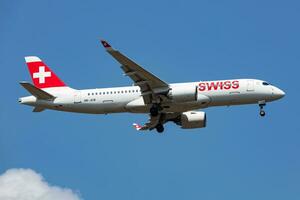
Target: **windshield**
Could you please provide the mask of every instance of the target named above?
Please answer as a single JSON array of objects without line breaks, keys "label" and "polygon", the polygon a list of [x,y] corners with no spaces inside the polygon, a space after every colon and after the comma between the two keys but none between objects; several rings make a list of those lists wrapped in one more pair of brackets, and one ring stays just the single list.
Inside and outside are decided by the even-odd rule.
[{"label": "windshield", "polygon": [[266,86],[269,85],[270,85],[270,84],[266,82],[262,82],[262,84]]}]

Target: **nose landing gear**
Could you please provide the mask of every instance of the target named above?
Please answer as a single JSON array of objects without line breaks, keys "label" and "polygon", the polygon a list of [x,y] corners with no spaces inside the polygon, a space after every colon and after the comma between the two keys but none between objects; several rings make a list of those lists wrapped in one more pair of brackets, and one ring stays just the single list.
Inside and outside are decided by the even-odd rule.
[{"label": "nose landing gear", "polygon": [[265,111],[264,110],[260,110],[260,116],[264,117],[265,115]]},{"label": "nose landing gear", "polygon": [[260,112],[259,113],[261,117],[264,117],[266,114],[264,110],[264,106],[266,106],[266,105],[265,101],[261,101],[259,102]]}]

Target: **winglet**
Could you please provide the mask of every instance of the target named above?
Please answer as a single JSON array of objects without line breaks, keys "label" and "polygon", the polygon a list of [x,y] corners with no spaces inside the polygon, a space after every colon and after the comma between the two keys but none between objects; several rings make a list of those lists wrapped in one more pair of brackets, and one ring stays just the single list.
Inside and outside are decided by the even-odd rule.
[{"label": "winglet", "polygon": [[101,40],[101,42],[103,46],[106,50],[112,50],[112,48],[110,44],[106,41],[105,40]]},{"label": "winglet", "polygon": [[138,124],[134,123],[133,124],[134,128],[138,131],[140,131],[142,128],[143,127]]}]

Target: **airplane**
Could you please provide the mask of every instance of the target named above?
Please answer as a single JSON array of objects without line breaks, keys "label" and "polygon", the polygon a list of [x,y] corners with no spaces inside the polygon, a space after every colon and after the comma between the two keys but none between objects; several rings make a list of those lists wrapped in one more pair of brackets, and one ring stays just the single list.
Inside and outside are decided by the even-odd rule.
[{"label": "airplane", "polygon": [[263,80],[251,79],[239,79],[191,82],[170,84],[162,80],[142,67],[132,60],[111,46],[108,42],[101,40],[103,46],[109,54],[121,64],[121,68],[126,76],[130,77],[135,85],[124,87],[102,88],[78,90],[68,86],[39,58],[35,56],[26,56],[25,60],[31,76],[33,84],[23,81],[19,83],[32,95],[19,98],[19,103],[35,107],[32,112],[41,112],[47,109],[70,112],[96,114],[125,113],[123,112],[149,114],[149,121],[143,125],[133,124],[134,128],[139,131],[150,130],[155,130],[161,134],[164,130],[164,124],[168,122],[173,122],[184,129],[202,128],[206,127],[206,113],[200,110],[208,107],[250,104],[258,104],[260,109],[259,113],[262,117],[265,116],[264,106],[269,102],[277,100],[285,96],[285,92]]}]

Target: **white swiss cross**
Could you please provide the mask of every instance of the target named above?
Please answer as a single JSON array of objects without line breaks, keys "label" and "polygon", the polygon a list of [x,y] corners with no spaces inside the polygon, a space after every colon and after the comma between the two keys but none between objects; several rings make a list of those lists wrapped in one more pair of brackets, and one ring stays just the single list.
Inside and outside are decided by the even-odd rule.
[{"label": "white swiss cross", "polygon": [[45,78],[47,77],[51,77],[51,72],[47,71],[49,72],[45,72],[45,66],[39,66],[39,72],[33,73],[33,78],[39,78],[39,84],[41,84],[45,83]]}]

